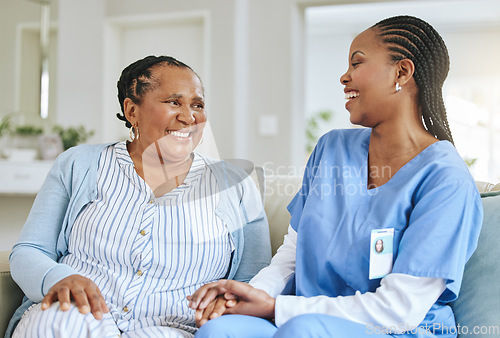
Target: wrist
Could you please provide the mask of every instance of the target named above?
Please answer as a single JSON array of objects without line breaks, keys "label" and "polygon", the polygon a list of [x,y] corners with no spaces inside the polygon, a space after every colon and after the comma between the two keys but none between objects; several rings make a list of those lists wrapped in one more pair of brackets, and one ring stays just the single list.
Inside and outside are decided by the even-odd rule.
[{"label": "wrist", "polygon": [[265,318],[269,319],[274,320],[275,314],[275,307],[276,299],[271,297],[268,298],[270,298],[268,304]]}]

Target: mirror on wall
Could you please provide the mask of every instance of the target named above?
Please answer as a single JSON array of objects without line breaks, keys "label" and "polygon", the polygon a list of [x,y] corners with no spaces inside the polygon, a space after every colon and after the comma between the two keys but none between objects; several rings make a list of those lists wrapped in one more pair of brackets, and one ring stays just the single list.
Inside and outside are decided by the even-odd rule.
[{"label": "mirror on wall", "polygon": [[[1,3],[0,18],[0,24],[2,35],[2,46],[3,52],[0,56],[0,69],[4,83],[8,84],[0,92],[0,118],[8,115],[12,117],[12,124],[29,124],[44,128],[53,124],[55,120],[56,77],[58,32],[57,27],[57,2],[46,0],[8,0]],[[41,85],[42,70],[43,71],[44,96],[42,104]]]}]

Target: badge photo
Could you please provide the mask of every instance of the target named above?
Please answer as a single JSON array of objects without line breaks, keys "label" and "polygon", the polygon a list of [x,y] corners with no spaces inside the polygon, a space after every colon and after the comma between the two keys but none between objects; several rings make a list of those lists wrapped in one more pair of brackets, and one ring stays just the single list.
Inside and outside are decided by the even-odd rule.
[{"label": "badge photo", "polygon": [[393,257],[393,250],[394,228],[389,228],[385,229],[375,229],[371,231],[370,250],[369,277],[370,280],[375,279],[382,278],[392,271]]}]

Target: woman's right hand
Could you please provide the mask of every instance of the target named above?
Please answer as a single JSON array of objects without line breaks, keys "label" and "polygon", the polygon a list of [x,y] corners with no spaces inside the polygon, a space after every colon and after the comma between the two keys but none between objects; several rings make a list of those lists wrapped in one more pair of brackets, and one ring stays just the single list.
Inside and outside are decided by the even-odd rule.
[{"label": "woman's right hand", "polygon": [[102,318],[104,313],[109,312],[109,309],[97,285],[91,280],[81,275],[75,274],[67,277],[58,282],[51,288],[42,301],[41,308],[43,310],[48,309],[54,302],[59,301],[61,310],[66,311],[70,309],[71,298],[73,299],[80,313],[85,314],[92,312],[93,316],[98,320]]},{"label": "woman's right hand", "polygon": [[[206,284],[199,288],[194,294],[187,297],[189,301],[189,307],[195,310],[199,317],[209,307],[209,314],[208,319],[213,318],[212,314],[216,313],[215,317],[224,314],[240,314],[254,316],[264,318],[273,318],[275,310],[275,299],[262,290],[257,289],[246,283],[233,280],[219,280],[219,281]],[[228,302],[223,306],[218,306],[214,301],[217,297],[222,295]],[[204,314],[203,318],[208,318]]]}]

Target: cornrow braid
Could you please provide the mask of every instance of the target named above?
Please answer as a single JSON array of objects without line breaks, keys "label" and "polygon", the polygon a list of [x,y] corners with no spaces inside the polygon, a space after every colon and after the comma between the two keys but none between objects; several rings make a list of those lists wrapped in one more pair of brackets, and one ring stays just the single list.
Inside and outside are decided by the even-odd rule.
[{"label": "cornrow braid", "polygon": [[124,114],[124,100],[129,97],[135,104],[140,104],[145,93],[152,89],[159,84],[156,79],[152,76],[152,69],[157,66],[162,65],[166,65],[189,69],[194,72],[188,65],[169,56],[148,56],[140,60],[136,61],[125,68],[122,72],[119,81],[117,82],[118,94],[118,98],[122,112],[115,115],[121,120],[125,121],[125,125],[128,129],[133,126],[126,118]]},{"label": "cornrow braid", "polygon": [[449,57],[447,48],[442,38],[430,24],[418,18],[410,16],[397,16],[380,21],[371,27],[378,30],[378,34],[388,47],[392,60],[397,61],[404,59],[410,59],[415,65],[414,77],[419,93],[419,101],[422,111],[422,117],[427,130],[440,140],[447,140],[454,144],[448,121],[442,93],[442,88],[449,71]]}]

